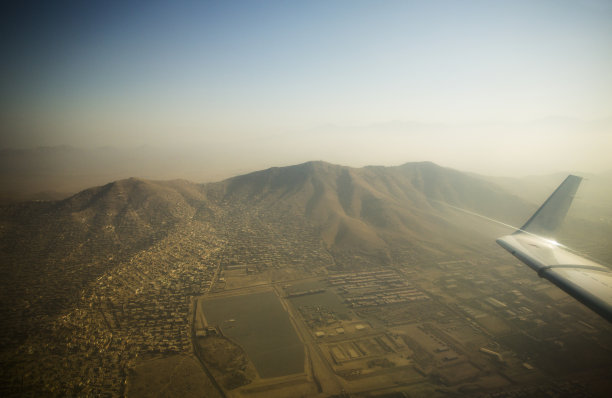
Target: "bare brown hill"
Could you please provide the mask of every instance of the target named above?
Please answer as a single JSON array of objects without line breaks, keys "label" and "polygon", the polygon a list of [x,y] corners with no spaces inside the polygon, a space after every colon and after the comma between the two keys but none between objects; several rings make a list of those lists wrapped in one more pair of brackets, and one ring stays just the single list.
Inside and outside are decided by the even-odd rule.
[{"label": "bare brown hill", "polygon": [[[453,251],[468,244],[463,228],[464,218],[458,217],[457,212],[444,205],[446,203],[507,221],[519,220],[534,207],[493,184],[451,169],[444,168],[428,162],[410,163],[395,167],[370,166],[358,169],[321,162],[310,162],[294,166],[269,169],[233,178],[222,183],[225,203],[233,203],[291,213],[304,218],[319,229],[321,238],[333,253],[344,258],[348,252],[372,257],[372,261],[393,262],[392,252],[399,243],[416,256]],[[466,222],[480,224],[475,218]]]},{"label": "bare brown hill", "polygon": [[19,318],[25,322],[35,324],[43,318],[65,308],[78,299],[80,292],[92,281],[111,269],[119,262],[149,247],[195,215],[206,199],[201,186],[184,181],[155,182],[131,178],[88,189],[62,201],[44,202],[27,202],[0,207],[0,250],[3,287],[0,291],[1,308],[4,319],[12,319],[16,314],[14,309],[19,309]]},{"label": "bare brown hill", "polygon": [[57,260],[73,259],[83,261],[96,257],[121,253],[140,249],[178,223],[193,216],[205,196],[198,185],[184,181],[155,182],[132,178],[85,190],[63,201],[45,202],[27,202],[19,204],[4,206],[2,210],[3,232],[2,247],[4,251],[18,252],[22,255],[50,257]]}]

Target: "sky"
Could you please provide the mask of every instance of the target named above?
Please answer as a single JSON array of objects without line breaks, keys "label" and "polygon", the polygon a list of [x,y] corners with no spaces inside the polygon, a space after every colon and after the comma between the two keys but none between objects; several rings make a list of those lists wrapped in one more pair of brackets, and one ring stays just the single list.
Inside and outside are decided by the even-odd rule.
[{"label": "sky", "polygon": [[219,176],[225,170],[246,170],[318,160],[358,167],[369,164],[395,165],[411,161],[429,160],[445,166],[488,174],[538,174],[564,170],[591,172],[612,170],[612,0],[416,1],[123,1],[87,2],[61,1],[53,2],[20,2],[2,12],[0,48],[0,149],[50,146],[138,148],[142,147],[199,150]]}]

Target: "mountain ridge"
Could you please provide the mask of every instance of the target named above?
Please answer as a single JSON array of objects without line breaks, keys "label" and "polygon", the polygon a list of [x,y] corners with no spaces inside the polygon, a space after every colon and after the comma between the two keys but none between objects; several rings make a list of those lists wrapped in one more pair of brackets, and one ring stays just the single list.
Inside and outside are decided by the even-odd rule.
[{"label": "mountain ridge", "polygon": [[[495,186],[451,169],[440,167],[430,162],[408,163],[394,167],[372,166],[354,168],[317,161],[286,167],[275,167],[227,179],[216,183],[198,184],[183,180],[159,181],[131,178],[87,189],[61,201],[22,203],[2,206],[0,210],[3,232],[2,250],[12,257],[21,256],[26,260],[40,253],[57,261],[85,261],[94,253],[103,253],[106,258],[132,252],[135,248],[144,249],[167,234],[169,230],[194,218],[217,226],[224,222],[220,215],[224,207],[245,206],[278,211],[293,215],[303,224],[316,229],[328,249],[371,250],[376,253],[389,252],[390,240],[413,240],[415,246],[428,240],[438,240],[437,235],[448,237],[447,229],[453,226],[449,220],[458,217],[440,201],[505,220],[531,211],[530,205]],[[22,250],[31,241],[40,246],[40,250]]]}]

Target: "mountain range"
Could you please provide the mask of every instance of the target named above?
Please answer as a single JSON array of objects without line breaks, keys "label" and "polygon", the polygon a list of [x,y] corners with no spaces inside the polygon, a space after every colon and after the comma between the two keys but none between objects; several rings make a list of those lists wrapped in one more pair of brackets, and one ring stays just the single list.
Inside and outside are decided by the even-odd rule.
[{"label": "mountain range", "polygon": [[183,180],[157,181],[132,178],[85,190],[64,200],[27,202],[5,205],[0,208],[1,246],[6,276],[29,274],[42,275],[54,271],[49,262],[76,264],[75,274],[84,274],[85,279],[96,277],[115,261],[146,249],[175,229],[183,228],[191,219],[206,224],[223,235],[230,214],[234,223],[244,222],[236,212],[237,208],[260,212],[259,222],[272,224],[290,216],[296,224],[311,231],[344,267],[356,263],[355,252],[367,264],[401,262],[395,253],[399,251],[408,252],[415,259],[431,256],[445,257],[462,250],[479,250],[496,236],[490,232],[494,225],[454,210],[447,204],[514,225],[520,225],[538,205],[518,195],[517,182],[490,179],[438,166],[430,162],[408,163],[394,167],[373,166],[353,168],[316,161],[288,167],[276,167],[239,176],[215,183],[198,184]]},{"label": "mountain range", "polygon": [[[485,180],[430,163],[410,163],[395,167],[367,167],[359,169],[319,162],[309,162],[300,165],[269,169],[235,177],[216,183],[198,184],[183,180],[155,181],[131,178],[84,190],[64,200],[24,202],[5,205],[0,208],[0,247],[4,285],[16,287],[23,286],[23,291],[3,289],[2,299],[8,309],[28,300],[28,308],[34,302],[44,302],[46,307],[64,308],[86,284],[99,277],[119,263],[151,247],[170,234],[189,228],[193,222],[204,224],[222,239],[230,242],[243,225],[254,224],[285,229],[284,234],[307,235],[318,241],[333,257],[337,265],[345,268],[392,263],[409,259],[414,261],[431,257],[448,257],[461,250],[478,250],[479,245],[490,243],[484,239],[477,241],[463,229],[482,224],[478,218],[464,215],[444,205],[446,203],[510,222],[527,215],[535,207]],[[278,242],[270,241],[273,248]]]},{"label": "mountain range", "polygon": [[[35,347],[45,350],[52,335],[58,351],[43,354],[63,357],[75,334],[86,336],[91,332],[72,319],[83,318],[82,325],[93,322],[82,307],[96,302],[101,314],[110,307],[123,314],[131,301],[139,302],[138,295],[155,285],[155,300],[174,300],[184,306],[186,295],[200,294],[208,277],[201,273],[206,269],[230,269],[244,265],[273,280],[289,280],[297,269],[303,276],[389,267],[425,269],[435,264],[470,258],[509,258],[494,242],[495,238],[511,231],[483,218],[499,220],[510,225],[521,225],[538,206],[542,181],[523,191],[519,182],[485,177],[445,168],[429,162],[409,163],[394,167],[371,166],[356,168],[315,161],[292,166],[270,168],[212,183],[200,184],[184,180],[157,181],[135,178],[124,179],[82,191],[63,200],[20,202],[0,205],[1,313],[5,325],[0,329],[0,360],[4,365],[29,363],[28,368],[43,366],[36,351],[23,357]],[[609,242],[612,226],[605,212],[598,220],[590,211],[571,214],[562,233],[572,244],[605,262],[612,259]],[[102,316],[103,324],[113,325],[122,323],[121,319],[109,320]],[[179,312],[187,317],[187,307]],[[90,342],[92,352],[99,349]],[[603,202],[599,208],[610,210]]]},{"label": "mountain range", "polygon": [[[0,208],[2,268],[6,284],[19,284],[17,279],[57,281],[58,286],[74,293],[89,281],[98,277],[116,264],[153,245],[174,231],[187,228],[194,222],[205,224],[221,238],[231,242],[234,237],[228,226],[257,223],[287,229],[299,239],[301,232],[313,237],[330,253],[337,265],[346,268],[451,257],[462,252],[478,251],[490,246],[497,234],[508,232],[473,216],[462,213],[449,206],[457,207],[514,225],[520,225],[535,209],[537,205],[482,177],[438,166],[430,162],[408,163],[394,167],[373,166],[353,168],[316,161],[288,167],[277,167],[242,175],[216,183],[198,184],[183,180],[157,181],[132,178],[85,190],[64,200],[24,202],[5,205]],[[61,275],[54,279],[48,276],[61,271],[53,264],[63,264]],[[15,296],[2,298],[12,303]],[[599,227],[605,232],[608,224]]]}]

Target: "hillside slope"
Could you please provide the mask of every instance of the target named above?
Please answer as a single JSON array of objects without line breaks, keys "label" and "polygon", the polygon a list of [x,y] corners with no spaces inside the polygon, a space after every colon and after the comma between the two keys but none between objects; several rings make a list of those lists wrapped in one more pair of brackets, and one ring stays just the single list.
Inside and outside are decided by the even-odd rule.
[{"label": "hillside slope", "polygon": [[[446,250],[450,253],[469,244],[464,232],[466,219],[443,203],[446,203],[505,221],[514,221],[527,214],[534,207],[490,183],[454,170],[441,167],[431,163],[410,163],[395,167],[382,167],[374,166],[357,169],[320,162],[310,162],[299,165],[281,168],[273,168],[233,178],[221,183],[224,203],[268,209],[273,212],[294,214],[317,228],[324,243],[335,255],[344,258],[351,252],[360,257],[369,256],[372,263],[394,261],[392,253],[398,244],[410,251],[415,259],[436,253],[441,256]],[[467,219],[468,224],[480,224],[479,219]]]},{"label": "hillside slope", "polygon": [[34,325],[48,317],[68,307],[80,297],[80,292],[91,282],[131,256],[146,249],[194,216],[205,201],[205,196],[198,185],[184,181],[155,182],[136,179],[128,179],[85,190],[65,200],[54,202],[28,202],[0,207],[0,248],[2,279],[0,298],[3,303],[0,314],[5,319],[12,319],[19,313],[20,322]]}]

